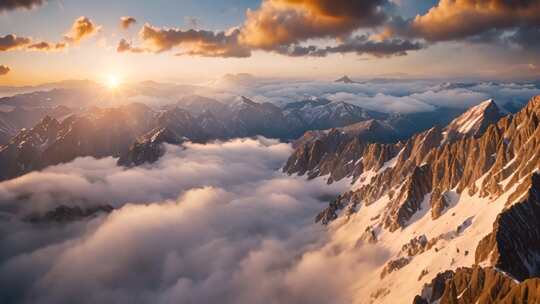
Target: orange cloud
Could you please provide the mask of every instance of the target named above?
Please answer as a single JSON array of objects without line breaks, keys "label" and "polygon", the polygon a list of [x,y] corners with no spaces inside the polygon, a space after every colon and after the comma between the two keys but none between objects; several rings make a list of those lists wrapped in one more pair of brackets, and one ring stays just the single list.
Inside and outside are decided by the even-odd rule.
[{"label": "orange cloud", "polygon": [[129,27],[137,22],[135,18],[133,17],[127,16],[125,16],[120,18],[120,24],[121,28],[126,29],[130,28]]},{"label": "orange cloud", "polygon": [[[350,1],[346,0],[264,0],[258,9],[246,11],[246,20],[240,27],[224,32],[217,32],[191,29],[183,30],[172,28],[157,28],[145,23],[139,35],[143,44],[142,48],[134,47],[124,39],[120,41],[117,48],[117,52],[148,52],[159,53],[178,48],[180,52],[176,55],[194,55],[212,57],[249,57],[252,50],[266,50],[290,56],[324,56],[334,53],[349,53],[366,54],[378,57],[386,57],[396,55],[405,55],[409,51],[421,49],[425,46],[417,42],[394,38],[390,39],[373,39],[374,35],[353,36],[354,31],[364,28],[374,28],[382,25],[390,19],[386,12],[393,5],[387,0]],[[323,47],[301,45],[311,39],[330,38],[337,40],[338,45]]]},{"label": "orange cloud", "polygon": [[265,0],[259,9],[253,11],[247,10],[247,19],[241,29],[241,40],[244,44],[254,47],[265,49],[272,49],[278,46],[295,44],[313,38],[322,38],[343,36],[351,34],[355,30],[364,27],[374,27],[382,24],[387,18],[384,8],[389,2],[384,0],[350,1],[348,0]]},{"label": "orange cloud", "polygon": [[438,4],[432,8],[425,14],[414,18],[410,24],[410,30],[413,35],[424,38],[430,41],[440,41],[461,39],[483,33],[493,29],[506,29],[516,27],[536,27],[540,26],[540,1],[534,0],[522,0],[518,1],[498,0],[440,0]]},{"label": "orange cloud", "polygon": [[4,65],[0,65],[0,76],[8,74],[11,70],[8,66]]},{"label": "orange cloud", "polygon": [[141,39],[145,45],[144,49],[156,53],[167,51],[176,48],[181,49],[179,55],[197,55],[213,57],[248,57],[251,53],[250,49],[239,44],[238,40],[239,30],[235,29],[225,32],[217,32],[202,30],[184,30],[172,28],[160,28],[154,27],[148,24],[145,24],[139,34]]},{"label": "orange cloud", "polygon": [[102,28],[99,26],[97,26],[87,17],[82,16],[76,19],[71,28],[69,32],[64,35],[64,39],[69,42],[75,43],[79,43],[83,39],[94,35]]}]

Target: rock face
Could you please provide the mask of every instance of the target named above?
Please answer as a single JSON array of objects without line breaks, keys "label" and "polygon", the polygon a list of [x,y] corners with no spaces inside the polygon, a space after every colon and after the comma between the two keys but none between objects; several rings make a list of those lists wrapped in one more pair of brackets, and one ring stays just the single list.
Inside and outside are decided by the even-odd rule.
[{"label": "rock face", "polygon": [[[103,157],[107,156],[120,157],[122,163],[134,164],[154,161],[154,157],[162,155],[161,146],[149,143],[147,133],[165,128],[176,136],[195,142],[205,142],[216,139],[225,139],[260,135],[274,138],[291,139],[310,128],[341,126],[346,124],[370,120],[363,124],[349,127],[347,132],[371,134],[377,137],[390,133],[389,137],[393,138],[391,127],[372,121],[373,117],[386,117],[386,114],[369,111],[344,103],[332,103],[325,101],[319,104],[311,102],[300,102],[284,110],[270,103],[257,103],[245,97],[231,105],[225,105],[211,99],[198,97],[179,101],[178,105],[162,111],[156,111],[142,104],[130,104],[114,108],[91,108],[83,112],[64,117],[69,111],[64,108],[55,110],[52,116],[48,116],[31,128],[17,131],[18,124],[0,118],[0,128],[6,129],[7,134],[19,132],[0,148],[0,165],[4,169],[0,174],[0,180],[12,178],[47,166],[70,161],[77,157],[84,156]],[[173,139],[165,142],[179,142]]]},{"label": "rock face", "polygon": [[425,285],[421,295],[416,296],[412,303],[464,303],[462,304],[471,303],[488,304],[503,303],[509,304],[514,303],[537,303],[540,299],[540,279],[536,278],[526,280],[520,283],[515,281],[506,275],[493,268],[483,268],[476,266],[472,268],[465,267],[459,268],[455,271],[448,271],[438,274],[430,283]]},{"label": "rock face", "polygon": [[127,153],[123,154],[118,160],[118,165],[129,167],[141,165],[145,163],[155,163],[165,152],[164,143],[168,144],[179,145],[188,140],[187,138],[179,135],[166,126],[161,128],[157,128],[144,135],[131,145]]},{"label": "rock face", "polygon": [[[384,121],[374,120],[335,130],[331,130],[321,133],[308,132],[302,138],[297,141],[296,150],[289,159],[284,169],[286,173],[303,175],[307,173],[309,177],[331,174],[331,180],[338,180],[347,176],[356,176],[368,170],[377,170],[381,168],[383,163],[392,158],[403,148],[398,163],[402,162],[406,166],[402,167],[412,173],[412,167],[422,164],[417,161],[423,160],[432,149],[447,145],[471,136],[479,137],[486,132],[488,126],[498,121],[502,116],[502,112],[493,100],[489,100],[470,109],[454,120],[446,128],[433,127],[408,139],[403,143],[391,144],[400,138],[399,123],[395,123],[395,118],[388,118]],[[310,151],[314,145],[319,145],[329,155],[322,159],[319,155],[310,155]],[[382,163],[366,165],[365,160],[371,160],[376,159],[383,159]],[[344,166],[351,160],[359,161],[353,165]],[[365,149],[370,143],[374,145],[371,149]],[[408,161],[408,157],[412,155],[415,161]],[[309,164],[304,161],[307,159],[313,159]],[[335,135],[340,131],[343,135],[339,137]],[[349,151],[353,151],[357,153],[352,156]],[[315,149],[314,153],[318,153],[321,149]],[[371,154],[379,152],[383,153],[379,155]],[[316,141],[321,141],[323,145]],[[325,170],[320,168],[330,168]]]},{"label": "rock face", "polygon": [[397,259],[389,261],[383,269],[380,276],[382,278],[386,277],[387,275],[404,267],[409,264],[411,259],[407,257],[402,257]]},{"label": "rock face", "polygon": [[[291,103],[284,106],[283,112],[288,122],[299,124],[297,126],[305,126],[301,129],[314,130],[321,129],[321,130],[338,127],[344,127],[359,122],[375,119],[382,121],[390,117],[388,114],[366,110],[358,106],[343,102],[331,102],[325,99],[315,99],[313,100],[308,100]],[[303,133],[295,133],[296,137]]]},{"label": "rock face", "polygon": [[62,118],[72,113],[72,110],[64,106],[43,106],[41,107],[26,109],[22,107],[13,107],[13,109],[9,111],[0,111],[0,146],[8,143],[10,139],[18,133],[22,128],[30,128],[40,121],[43,117],[47,116],[58,119]]},{"label": "rock face", "polygon": [[[432,128],[414,136],[404,143],[390,144],[366,144],[357,139],[348,140],[337,134],[325,137],[327,142],[314,140],[312,145],[304,144],[297,148],[285,167],[288,172],[306,173],[311,177],[330,174],[330,182],[350,175],[358,181],[351,194],[342,196],[352,200],[341,200],[339,205],[343,208],[350,204],[368,205],[386,195],[394,196],[389,202],[383,218],[385,227],[392,231],[405,227],[409,219],[422,208],[421,203],[423,198],[430,194],[428,207],[433,219],[440,217],[451,203],[450,192],[455,191],[458,195],[466,189],[469,196],[477,193],[482,197],[496,198],[513,187],[518,186],[508,201],[514,201],[525,194],[531,183],[529,178],[540,161],[540,153],[537,148],[540,138],[540,132],[538,127],[539,97],[534,97],[525,108],[516,114],[505,117],[487,127],[478,117],[489,119],[496,116],[495,102],[487,101],[468,111],[451,124],[452,128]],[[447,134],[456,127],[455,121],[476,127],[472,134],[455,132],[449,138]],[[327,147],[333,146],[342,147],[336,152]],[[504,187],[498,182],[509,178]],[[362,181],[365,176],[369,176],[369,180]],[[339,143],[334,145],[330,138]],[[473,124],[464,118],[472,119]],[[484,113],[479,116],[470,114]]]},{"label": "rock face", "polygon": [[527,278],[540,276],[540,175],[536,173],[532,175],[530,189],[523,200],[514,204],[499,214],[493,226],[493,231],[483,238],[479,244],[476,251],[475,256],[476,264],[488,260],[490,264],[510,274],[515,278],[521,281]]},{"label": "rock face", "polygon": [[504,116],[501,110],[491,98],[470,109],[460,116],[452,121],[445,129],[445,134],[449,139],[455,136],[466,135],[477,137],[483,134],[489,125],[496,123],[501,118]]},{"label": "rock face", "polygon": [[333,129],[318,133],[310,132],[303,136],[296,144],[297,148],[288,160],[283,170],[289,174],[297,174],[302,175],[307,174],[309,178],[330,174],[329,181],[335,181],[370,169],[380,167],[385,162],[397,154],[401,144],[382,144],[370,143],[376,141],[389,141],[395,138],[395,132],[392,128],[378,121],[372,120],[340,129]]},{"label": "rock face", "polygon": [[126,152],[137,136],[151,129],[155,121],[153,112],[146,106],[139,104],[133,104],[122,107],[107,109],[91,109],[87,113],[79,115],[73,115],[60,122],[52,117],[46,117],[30,130],[23,130],[6,145],[0,148],[0,167],[4,168],[0,174],[0,179],[6,179],[21,175],[28,172],[41,169],[47,166],[70,161],[79,156],[92,156],[96,157],[117,156]]},{"label": "rock face", "polygon": [[389,204],[389,208],[384,220],[384,227],[389,229],[390,231],[394,231],[400,228],[405,227],[407,223],[416,212],[422,209],[422,203],[426,194],[428,194],[431,190],[431,171],[428,164],[420,167],[415,167],[411,175],[407,179],[405,183],[401,188],[397,197]]},{"label": "rock face", "polygon": [[407,243],[402,246],[401,252],[409,256],[415,256],[425,251],[429,245],[427,237],[425,235],[421,235],[412,239]]},{"label": "rock face", "polygon": [[334,81],[337,83],[345,83],[347,84],[356,83],[356,82],[352,80],[346,75]]},{"label": "rock face", "polygon": [[[469,111],[445,128],[435,127],[418,134],[403,143],[366,144],[357,139],[347,140],[341,133],[323,136],[317,134],[299,145],[289,167],[313,177],[318,170],[336,180],[347,175],[355,180],[350,190],[340,195],[319,214],[316,220],[324,224],[335,222],[329,229],[343,231],[350,227],[358,240],[389,248],[391,253],[379,269],[380,284],[371,289],[388,288],[376,300],[388,303],[396,295],[388,285],[399,289],[394,280],[409,280],[411,275],[420,282],[426,278],[433,279],[415,299],[409,299],[415,303],[535,303],[540,301],[540,172],[540,97],[534,97],[520,112],[491,121],[500,114],[490,100]],[[352,164],[332,169],[325,166],[331,159],[333,164]],[[429,278],[433,270],[453,269]],[[467,128],[460,127],[455,121],[465,124]],[[339,143],[332,146],[331,138]]]},{"label": "rock face", "polygon": [[82,208],[78,206],[71,207],[62,205],[57,207],[54,209],[49,211],[44,214],[34,214],[26,216],[23,220],[28,222],[35,223],[67,223],[77,221],[82,219],[91,217],[96,216],[101,213],[110,213],[115,209],[109,205],[105,205],[86,208]]}]

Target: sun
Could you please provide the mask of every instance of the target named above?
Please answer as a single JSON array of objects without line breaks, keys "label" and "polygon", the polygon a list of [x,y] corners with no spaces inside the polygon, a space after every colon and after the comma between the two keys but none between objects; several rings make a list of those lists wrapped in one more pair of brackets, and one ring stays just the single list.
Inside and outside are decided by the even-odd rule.
[{"label": "sun", "polygon": [[107,87],[111,89],[115,89],[119,87],[121,83],[121,79],[116,75],[113,74],[109,75],[108,75],[106,83]]}]

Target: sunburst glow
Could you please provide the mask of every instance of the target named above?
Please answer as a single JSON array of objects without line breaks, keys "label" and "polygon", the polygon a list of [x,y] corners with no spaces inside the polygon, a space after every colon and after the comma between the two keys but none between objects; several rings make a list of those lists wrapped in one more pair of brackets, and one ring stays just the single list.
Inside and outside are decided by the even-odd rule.
[{"label": "sunburst glow", "polygon": [[116,89],[120,86],[121,82],[121,80],[119,76],[112,74],[110,75],[108,75],[106,83],[107,87],[111,89]]}]

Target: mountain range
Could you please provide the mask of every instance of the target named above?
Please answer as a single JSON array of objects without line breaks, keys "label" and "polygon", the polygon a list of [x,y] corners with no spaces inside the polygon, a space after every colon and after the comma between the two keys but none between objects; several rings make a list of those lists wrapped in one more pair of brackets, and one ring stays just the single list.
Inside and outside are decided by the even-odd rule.
[{"label": "mountain range", "polygon": [[[120,157],[123,164],[129,165],[128,159],[137,159],[136,164],[155,161],[162,152],[157,152],[155,145],[165,143],[179,144],[180,139],[203,143],[213,140],[222,140],[239,137],[262,136],[284,140],[293,140],[308,130],[323,130],[342,126],[350,133],[363,133],[365,139],[375,142],[394,142],[433,123],[448,120],[454,112],[449,111],[444,115],[437,116],[428,112],[420,120],[418,113],[411,117],[370,111],[344,102],[333,102],[323,99],[311,99],[287,104],[282,108],[270,103],[258,103],[242,95],[235,103],[226,104],[210,98],[194,95],[189,95],[162,109],[156,109],[140,103],[134,103],[111,107],[68,108],[65,104],[73,105],[73,95],[69,94],[67,99],[61,98],[62,102],[43,102],[40,96],[23,102],[31,110],[24,110],[18,106],[0,118],[3,134],[3,144],[0,148],[0,166],[5,169],[0,173],[0,179],[9,179],[47,166],[70,161],[76,157],[87,156],[100,157],[109,156]],[[4,106],[18,104],[20,96],[4,100]],[[41,121],[35,122],[40,115],[46,115]],[[154,136],[164,132],[170,136]],[[158,141],[148,141],[158,137]],[[32,128],[27,125],[36,123]],[[143,155],[149,156],[148,161]]]},{"label": "mountain range", "polygon": [[[281,169],[283,174],[304,176],[309,179],[322,179],[327,183],[347,183],[347,190],[332,199],[312,217],[315,224],[329,232],[329,240],[337,251],[347,248],[381,250],[381,264],[358,277],[357,293],[365,298],[366,303],[416,303],[537,303],[540,298],[540,96],[534,97],[523,107],[512,113],[492,98],[463,111],[441,107],[426,113],[397,114],[372,111],[350,103],[318,98],[307,98],[279,106],[269,102],[257,102],[243,95],[228,103],[196,94],[185,95],[164,106],[154,107],[141,103],[95,106],[88,96],[78,99],[76,91],[58,89],[50,91],[24,94],[0,99],[0,180],[6,180],[85,156],[100,158],[113,156],[118,165],[126,167],[143,166],[156,162],[166,153],[167,145],[182,145],[187,142],[206,143],[241,137],[263,136],[291,143],[293,151]],[[60,206],[41,214],[30,215],[22,220],[33,225],[63,224],[114,212],[112,205],[104,204],[90,208]],[[146,82],[144,88],[151,91],[155,84]],[[347,76],[338,82],[352,83]]]},{"label": "mountain range", "polygon": [[311,178],[323,175],[330,183],[350,177],[352,183],[351,190],[340,195],[315,217],[315,221],[352,235],[356,232],[358,244],[376,244],[390,250],[390,256],[378,274],[371,277],[376,283],[370,284],[371,301],[375,303],[395,303],[395,299],[407,296],[415,303],[534,303],[539,300],[540,250],[540,176],[537,172],[540,159],[540,97],[535,97],[517,114],[505,114],[492,99],[470,109],[443,128],[435,127],[415,135],[406,141],[386,144],[365,142],[361,136],[337,129],[314,136],[301,142],[282,170],[290,174],[306,174]]}]

